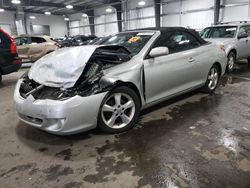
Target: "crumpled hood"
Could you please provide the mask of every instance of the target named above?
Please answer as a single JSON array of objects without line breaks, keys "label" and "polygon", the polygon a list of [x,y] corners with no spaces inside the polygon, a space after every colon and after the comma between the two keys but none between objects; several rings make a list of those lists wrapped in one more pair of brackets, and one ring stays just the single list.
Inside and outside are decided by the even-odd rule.
[{"label": "crumpled hood", "polygon": [[94,52],[99,46],[94,46],[85,46],[66,48],[60,49],[45,56],[40,59],[34,63],[30,70],[28,75],[29,79],[33,79],[37,83],[50,87],[58,87],[69,88],[73,87],[81,75],[84,69],[86,64]]}]

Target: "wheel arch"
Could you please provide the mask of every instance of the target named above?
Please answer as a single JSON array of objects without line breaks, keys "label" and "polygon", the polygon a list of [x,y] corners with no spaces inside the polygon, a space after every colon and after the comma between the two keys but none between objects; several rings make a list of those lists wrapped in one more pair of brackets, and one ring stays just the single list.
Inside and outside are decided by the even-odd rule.
[{"label": "wheel arch", "polygon": [[230,49],[227,55],[228,56],[232,51],[235,55],[235,58],[237,58],[237,52],[235,48],[231,48],[233,49]]},{"label": "wheel arch", "polygon": [[115,87],[113,87],[111,91],[118,87],[122,87],[123,86],[128,87],[134,91],[137,95],[139,99],[140,105],[141,107],[142,103],[142,98],[140,93],[139,90],[135,84],[131,82],[117,81],[117,84],[116,82]]},{"label": "wheel arch", "polygon": [[222,67],[220,63],[219,62],[215,62],[213,65],[213,66],[215,65],[219,68],[220,78],[222,75]]}]

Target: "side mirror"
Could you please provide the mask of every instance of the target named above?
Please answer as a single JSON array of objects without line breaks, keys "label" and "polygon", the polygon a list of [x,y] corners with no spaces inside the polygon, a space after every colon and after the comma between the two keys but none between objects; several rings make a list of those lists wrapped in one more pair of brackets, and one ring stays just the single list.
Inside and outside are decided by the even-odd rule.
[{"label": "side mirror", "polygon": [[249,35],[245,32],[243,32],[238,35],[238,39],[245,38],[249,37],[247,36]]},{"label": "side mirror", "polygon": [[154,48],[150,51],[149,56],[153,58],[161,56],[168,55],[169,53],[169,49],[166,47],[158,47]]}]

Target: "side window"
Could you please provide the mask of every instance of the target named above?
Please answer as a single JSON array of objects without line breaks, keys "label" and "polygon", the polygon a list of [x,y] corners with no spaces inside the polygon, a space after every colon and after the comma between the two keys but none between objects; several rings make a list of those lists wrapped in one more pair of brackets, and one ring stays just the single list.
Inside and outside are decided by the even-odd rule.
[{"label": "side window", "polygon": [[15,41],[17,45],[18,46],[30,44],[29,39],[28,37],[18,37],[20,38],[15,38]]},{"label": "side window", "polygon": [[245,32],[246,33],[247,33],[250,38],[250,25],[246,25],[248,26],[242,26],[239,31],[239,33]]},{"label": "side window", "polygon": [[31,37],[32,44],[33,43],[41,43],[46,42],[46,40],[40,37]]},{"label": "side window", "polygon": [[154,47],[160,47],[164,46],[169,48],[169,50],[170,54],[179,52],[195,48],[200,46],[201,45],[200,43],[193,35],[186,32],[181,31],[178,31],[174,32],[170,32],[162,33],[162,35],[158,39],[155,44]]}]

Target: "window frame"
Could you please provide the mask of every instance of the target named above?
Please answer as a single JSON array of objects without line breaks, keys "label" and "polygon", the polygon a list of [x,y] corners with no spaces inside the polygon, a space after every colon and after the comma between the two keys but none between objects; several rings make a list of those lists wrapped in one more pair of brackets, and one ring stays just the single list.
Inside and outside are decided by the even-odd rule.
[{"label": "window frame", "polygon": [[[186,50],[178,51],[179,52],[169,53],[169,55],[170,55],[178,53],[185,51],[186,51],[198,48],[204,45],[206,45],[210,43],[206,43],[202,44],[193,33],[185,30],[175,29],[177,30],[170,31],[160,31],[160,34],[151,45],[149,49],[144,57],[144,60],[148,59],[152,59],[151,58],[149,55],[150,51],[154,48],[157,48],[153,46],[155,45],[155,44],[160,38],[164,32],[166,33],[171,32],[183,32],[188,34],[192,36],[199,44],[200,45],[194,48],[191,48]],[[158,47],[160,47],[159,45]],[[164,47],[166,47],[165,45]]]}]

